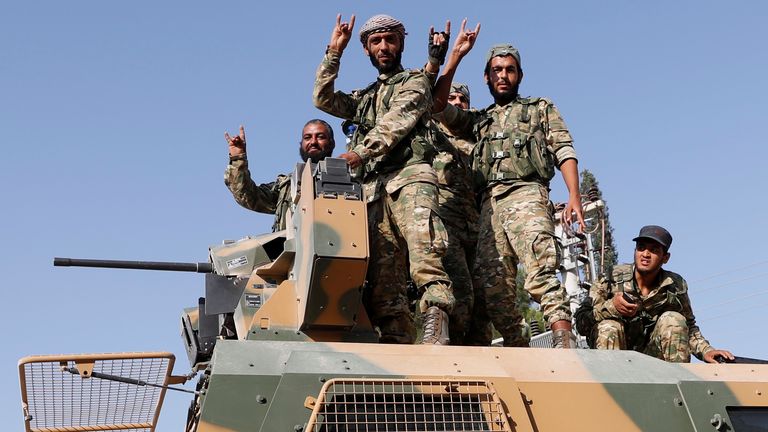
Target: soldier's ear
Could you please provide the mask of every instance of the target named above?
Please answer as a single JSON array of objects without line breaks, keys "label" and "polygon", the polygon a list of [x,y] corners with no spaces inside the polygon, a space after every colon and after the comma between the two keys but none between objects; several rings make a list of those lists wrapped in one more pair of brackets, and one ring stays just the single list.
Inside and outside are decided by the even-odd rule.
[{"label": "soldier's ear", "polygon": [[665,264],[669,261],[671,254],[669,252],[665,252],[663,259],[663,264]]},{"label": "soldier's ear", "polygon": [[487,71],[485,72],[484,73],[484,79],[486,84],[490,83],[489,82],[489,76]]},{"label": "soldier's ear", "polygon": [[370,53],[367,47],[367,44],[363,46],[364,52],[366,56],[370,56]]},{"label": "soldier's ear", "polygon": [[520,84],[523,78],[524,74],[522,69],[519,69],[519,76],[517,84],[518,85]]}]

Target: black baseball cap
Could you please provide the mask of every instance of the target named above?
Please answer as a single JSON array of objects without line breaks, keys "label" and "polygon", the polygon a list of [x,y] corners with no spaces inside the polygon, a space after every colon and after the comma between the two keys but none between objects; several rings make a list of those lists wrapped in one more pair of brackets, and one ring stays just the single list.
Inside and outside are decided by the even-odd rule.
[{"label": "black baseball cap", "polygon": [[659,226],[653,225],[648,225],[643,227],[642,227],[637,237],[632,240],[636,241],[644,238],[653,240],[664,246],[668,251],[672,243],[672,237],[670,233],[664,228]]}]

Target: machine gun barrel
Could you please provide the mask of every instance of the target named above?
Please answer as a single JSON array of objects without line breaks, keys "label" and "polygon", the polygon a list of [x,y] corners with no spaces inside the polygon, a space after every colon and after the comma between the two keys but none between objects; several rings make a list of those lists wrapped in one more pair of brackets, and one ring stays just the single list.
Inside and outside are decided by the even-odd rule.
[{"label": "machine gun barrel", "polygon": [[144,270],[176,271],[181,272],[213,273],[213,267],[211,263],[196,263],[174,262],[140,261],[106,260],[67,258],[55,257],[53,262],[54,266],[67,266],[86,267],[109,268],[135,269]]}]

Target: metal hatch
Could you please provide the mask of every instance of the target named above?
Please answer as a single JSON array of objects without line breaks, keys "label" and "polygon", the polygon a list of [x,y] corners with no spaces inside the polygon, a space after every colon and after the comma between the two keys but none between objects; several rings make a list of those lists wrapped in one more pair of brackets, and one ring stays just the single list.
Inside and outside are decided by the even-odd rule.
[{"label": "metal hatch", "polygon": [[[175,359],[172,353],[158,352],[154,353],[123,353],[33,356],[21,359],[18,366],[19,370],[25,430],[31,432],[112,431],[154,432],[166,389],[154,386],[167,386],[172,380],[170,376]],[[96,378],[100,375],[123,378],[135,383]]]}]

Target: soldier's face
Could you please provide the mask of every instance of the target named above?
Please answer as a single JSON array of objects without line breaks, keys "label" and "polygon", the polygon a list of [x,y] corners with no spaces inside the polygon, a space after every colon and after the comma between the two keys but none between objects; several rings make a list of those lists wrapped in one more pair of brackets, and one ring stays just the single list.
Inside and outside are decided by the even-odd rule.
[{"label": "soldier's face", "polygon": [[400,65],[402,55],[403,47],[400,35],[395,32],[380,32],[369,35],[364,51],[369,57],[372,63],[380,73],[387,73],[392,71]]},{"label": "soldier's face", "polygon": [[659,271],[662,265],[666,263],[669,259],[670,255],[661,244],[649,239],[638,239],[636,243],[634,258],[635,268],[641,274],[652,274]]},{"label": "soldier's face", "polygon": [[492,58],[489,64],[488,72],[485,75],[485,79],[491,93],[497,103],[502,102],[508,102],[514,99],[518,92],[519,84],[522,78],[522,71],[520,70],[516,60],[513,56],[498,56]]},{"label": "soldier's face", "polygon": [[323,159],[332,155],[334,145],[330,138],[330,133],[324,125],[319,123],[310,123],[304,127],[302,134],[302,138],[300,146],[300,152],[303,160],[306,161],[309,159],[314,163],[316,163]]},{"label": "soldier's face", "polygon": [[469,101],[465,95],[459,92],[454,92],[449,94],[447,102],[452,105],[458,108],[466,110],[469,109]]}]

